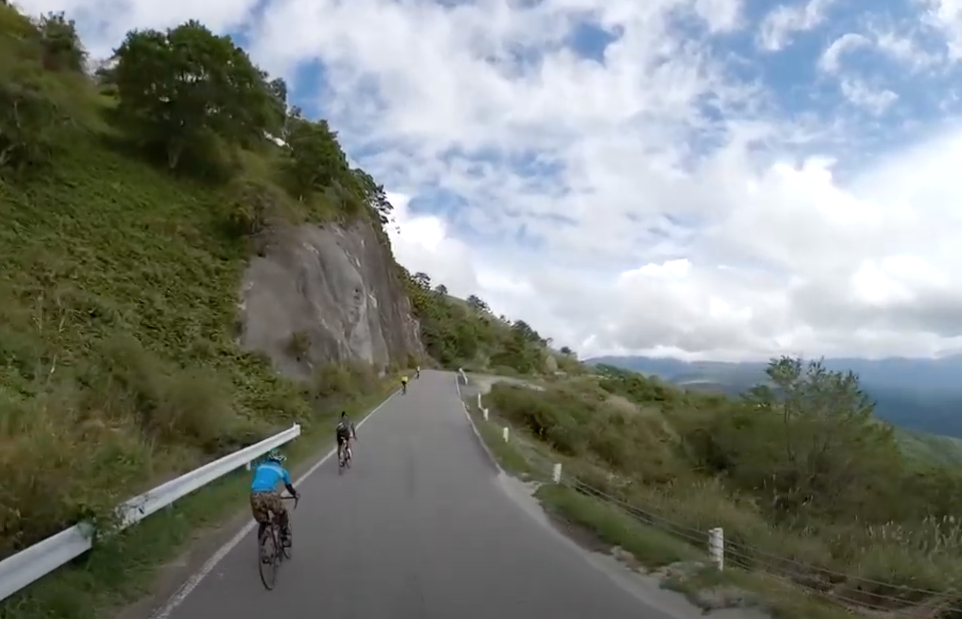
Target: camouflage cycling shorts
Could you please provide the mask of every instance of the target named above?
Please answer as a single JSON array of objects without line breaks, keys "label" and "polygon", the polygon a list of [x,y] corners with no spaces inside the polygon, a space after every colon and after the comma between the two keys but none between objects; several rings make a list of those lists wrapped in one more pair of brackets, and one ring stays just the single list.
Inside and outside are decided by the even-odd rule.
[{"label": "camouflage cycling shorts", "polygon": [[257,492],[251,493],[250,500],[253,517],[259,523],[268,523],[270,519],[269,513],[273,511],[275,515],[281,515],[285,510],[280,494],[276,492]]}]

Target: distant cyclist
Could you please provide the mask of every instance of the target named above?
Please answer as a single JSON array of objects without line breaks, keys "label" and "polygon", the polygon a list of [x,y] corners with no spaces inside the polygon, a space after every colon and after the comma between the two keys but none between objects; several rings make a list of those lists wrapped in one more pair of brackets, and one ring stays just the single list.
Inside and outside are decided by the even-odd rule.
[{"label": "distant cyclist", "polygon": [[415,378],[419,378],[420,376],[420,366],[417,366],[416,369],[416,374]]},{"label": "distant cyclist", "polygon": [[402,389],[402,394],[406,394],[407,385],[408,385],[409,378],[406,374],[401,377]]},{"label": "distant cyclist", "polygon": [[352,453],[350,449],[351,440],[357,440],[355,424],[347,417],[346,411],[342,411],[340,419],[335,429],[337,444],[339,461],[343,462],[344,454],[352,458]]},{"label": "distant cyclist", "polygon": [[253,517],[258,523],[258,541],[262,538],[270,519],[269,513],[273,512],[281,525],[282,537],[284,546],[289,547],[290,541],[289,515],[277,490],[278,483],[283,483],[290,494],[295,497],[300,497],[293,486],[289,472],[282,464],[286,458],[276,449],[272,449],[267,455],[266,460],[255,469],[252,480],[250,501]]}]

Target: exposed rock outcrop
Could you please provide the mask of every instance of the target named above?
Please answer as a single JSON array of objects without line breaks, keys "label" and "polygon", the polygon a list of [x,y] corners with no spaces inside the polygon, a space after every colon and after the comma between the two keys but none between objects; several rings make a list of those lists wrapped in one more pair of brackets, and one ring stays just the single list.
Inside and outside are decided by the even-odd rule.
[{"label": "exposed rock outcrop", "polygon": [[347,225],[308,225],[275,227],[264,239],[263,250],[250,263],[243,276],[240,313],[242,329],[240,339],[241,347],[266,353],[280,372],[293,378],[307,379],[317,364],[356,361],[372,364],[383,370],[392,362],[405,362],[410,354],[419,358],[423,353],[418,327],[386,242],[368,221]]}]

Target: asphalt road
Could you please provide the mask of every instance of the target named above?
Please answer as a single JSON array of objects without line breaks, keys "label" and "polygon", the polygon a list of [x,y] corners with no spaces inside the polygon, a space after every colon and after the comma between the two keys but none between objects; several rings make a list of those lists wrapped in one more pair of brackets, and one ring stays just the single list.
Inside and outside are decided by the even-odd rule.
[{"label": "asphalt road", "polygon": [[169,615],[170,619],[319,619],[489,619],[584,619],[592,615],[609,619],[668,619],[610,574],[602,570],[513,500],[472,430],[459,401],[452,373],[424,371],[421,378],[412,382],[406,395],[393,397],[359,430],[352,469],[340,477],[333,457],[301,484],[302,499],[293,517],[294,543],[292,560],[281,565],[275,591],[265,591],[259,580],[254,532],[232,549]]}]

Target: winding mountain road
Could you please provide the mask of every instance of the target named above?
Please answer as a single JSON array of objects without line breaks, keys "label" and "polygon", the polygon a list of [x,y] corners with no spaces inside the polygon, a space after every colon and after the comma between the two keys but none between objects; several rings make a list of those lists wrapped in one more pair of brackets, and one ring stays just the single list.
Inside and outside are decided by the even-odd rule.
[{"label": "winding mountain road", "polygon": [[460,404],[453,373],[424,371],[420,379],[412,381],[407,394],[392,397],[359,429],[353,468],[340,477],[332,457],[298,485],[303,497],[293,517],[294,543],[292,560],[281,565],[275,590],[268,592],[260,584],[253,531],[218,553],[219,560],[153,615],[165,619],[490,619],[583,619],[594,616],[610,619],[671,619],[681,614],[657,608],[610,570],[606,570],[511,498],[503,479],[474,434]]}]

